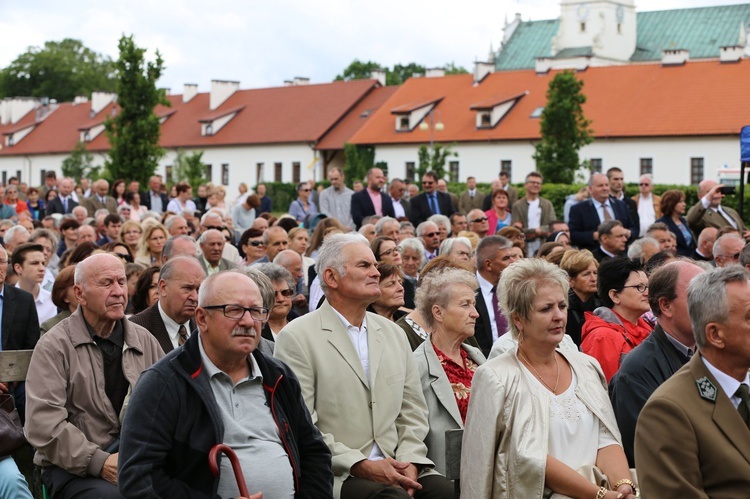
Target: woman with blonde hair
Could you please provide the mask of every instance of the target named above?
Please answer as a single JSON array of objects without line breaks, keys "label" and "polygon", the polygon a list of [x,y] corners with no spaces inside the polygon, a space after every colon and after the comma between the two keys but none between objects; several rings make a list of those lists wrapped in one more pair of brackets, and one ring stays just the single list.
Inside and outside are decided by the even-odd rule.
[{"label": "woman with blonde hair", "polygon": [[130,249],[132,254],[137,255],[140,245],[141,237],[142,239],[143,230],[140,223],[131,219],[123,224],[120,231],[120,240],[126,244]]},{"label": "woman with blonde hair", "polygon": [[463,497],[520,499],[569,497],[599,499],[634,499],[636,493],[607,391],[606,381],[599,365],[593,358],[576,351],[558,348],[564,336],[567,317],[568,276],[559,268],[541,259],[533,258],[518,261],[504,270],[499,283],[501,306],[510,320],[510,333],[517,342],[513,348],[491,359],[477,369],[472,380],[472,393],[466,419],[461,460],[461,486]]},{"label": "woman with blonde hair", "polygon": [[569,250],[564,253],[559,265],[567,274],[569,278],[570,290],[568,296],[569,303],[568,307],[566,332],[577,346],[580,347],[581,341],[581,330],[585,319],[583,314],[592,312],[603,304],[597,296],[597,279],[599,263],[589,250]]},{"label": "woman with blonde hair", "polygon": [[149,267],[154,266],[161,267],[161,252],[166,242],[168,233],[165,227],[159,223],[155,222],[150,224],[144,224],[144,230],[139,245],[138,252],[135,261]]}]

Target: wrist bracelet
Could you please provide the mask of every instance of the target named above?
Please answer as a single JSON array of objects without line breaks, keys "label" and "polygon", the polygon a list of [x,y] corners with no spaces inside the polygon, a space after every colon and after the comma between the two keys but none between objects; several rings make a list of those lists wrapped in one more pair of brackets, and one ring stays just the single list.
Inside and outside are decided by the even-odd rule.
[{"label": "wrist bracelet", "polygon": [[634,494],[638,493],[634,482],[631,480],[627,478],[623,478],[614,484],[613,490],[617,490],[621,485],[626,485],[630,486]]},{"label": "wrist bracelet", "polygon": [[604,499],[605,496],[608,491],[605,487],[600,487],[595,497],[595,499]]}]

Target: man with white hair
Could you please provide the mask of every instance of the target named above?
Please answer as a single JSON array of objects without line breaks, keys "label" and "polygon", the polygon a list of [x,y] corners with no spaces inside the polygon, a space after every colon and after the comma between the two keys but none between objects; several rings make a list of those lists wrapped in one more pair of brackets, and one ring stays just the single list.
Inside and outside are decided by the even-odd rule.
[{"label": "man with white hair", "polygon": [[428,458],[424,440],[428,431],[427,410],[415,362],[407,339],[402,330],[392,322],[365,309],[380,296],[379,277],[374,256],[365,239],[355,234],[337,234],[328,238],[320,248],[317,269],[327,299],[319,309],[289,323],[277,337],[274,355],[292,368],[299,380],[307,407],[333,455],[334,497],[343,499],[369,497],[453,497],[453,488],[450,482],[432,470],[433,464]]},{"label": "man with white hair", "polygon": [[428,261],[431,260],[437,256],[440,243],[440,235],[438,227],[434,222],[426,221],[419,224],[416,231],[416,235],[420,238],[425,248],[425,256]]},{"label": "man with white hair", "polygon": [[[224,217],[220,210],[216,210],[212,209],[207,212],[201,217],[200,226],[201,232],[212,229],[218,230],[220,232],[226,229],[226,225]],[[241,260],[238,249],[231,244],[225,244],[222,253],[222,258],[234,263],[237,265]]]},{"label": "man with white hair", "polygon": [[390,238],[398,243],[399,237],[399,233],[400,225],[398,221],[394,218],[386,216],[380,219],[375,225],[375,233],[377,237],[386,237]]},{"label": "man with white hair", "polygon": [[30,233],[24,226],[16,225],[7,230],[3,238],[4,246],[9,255],[12,255],[14,249],[20,245],[26,243],[30,237]]},{"label": "man with white hair", "polygon": [[25,430],[28,441],[37,450],[33,462],[42,468],[42,481],[52,498],[122,498],[117,488],[117,473],[120,418],[128,393],[132,390],[142,371],[164,355],[156,339],[145,329],[125,319],[128,291],[124,266],[121,260],[110,254],[95,254],[76,265],[74,292],[80,306],[69,318],[59,323],[41,338],[34,350],[26,379],[27,419]]},{"label": "man with white hair", "polygon": [[225,244],[224,236],[217,230],[211,229],[202,233],[198,241],[201,250],[200,261],[203,268],[207,275],[212,275],[221,271],[232,269],[238,267],[235,263],[222,257],[223,248]]},{"label": "man with white hair", "polygon": [[109,187],[109,182],[103,179],[98,179],[93,185],[93,192],[91,197],[85,199],[82,204],[87,210],[89,216],[94,217],[97,210],[106,209],[111,214],[117,214],[117,201],[112,196],[108,195]]},{"label": "man with white hair", "polygon": [[169,200],[166,194],[161,192],[162,178],[158,175],[154,175],[149,178],[148,186],[149,186],[148,190],[141,193],[140,197],[142,205],[146,207],[149,211],[153,211],[159,214],[166,210]]},{"label": "man with white hair", "polygon": [[713,248],[713,255],[717,267],[721,268],[730,265],[738,265],[741,251],[745,245],[745,242],[739,235],[730,233],[719,237],[715,242]]},{"label": "man with white hair", "polygon": [[640,234],[644,236],[649,227],[653,223],[662,216],[661,207],[661,196],[652,194],[653,184],[652,176],[648,174],[643,174],[639,180],[639,193],[631,198],[636,202],[640,225]]},{"label": "man with white hair", "polygon": [[88,213],[85,207],[79,205],[72,209],[72,213],[74,217],[79,224],[83,225],[87,217],[88,217]]},{"label": "man with white hair", "polygon": [[183,235],[187,235],[189,232],[189,227],[185,218],[179,215],[176,215],[171,217],[165,221],[165,227],[171,236]]}]

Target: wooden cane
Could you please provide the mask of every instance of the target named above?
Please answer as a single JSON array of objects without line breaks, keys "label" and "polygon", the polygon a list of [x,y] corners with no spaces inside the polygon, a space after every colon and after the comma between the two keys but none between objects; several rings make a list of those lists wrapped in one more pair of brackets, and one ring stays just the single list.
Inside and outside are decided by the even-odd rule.
[{"label": "wooden cane", "polygon": [[215,444],[210,450],[208,458],[210,471],[215,477],[219,477],[220,471],[218,461],[219,453],[222,452],[227,456],[230,461],[238,486],[240,495],[244,497],[248,497],[250,496],[238,458],[236,454],[229,446],[222,444]]}]

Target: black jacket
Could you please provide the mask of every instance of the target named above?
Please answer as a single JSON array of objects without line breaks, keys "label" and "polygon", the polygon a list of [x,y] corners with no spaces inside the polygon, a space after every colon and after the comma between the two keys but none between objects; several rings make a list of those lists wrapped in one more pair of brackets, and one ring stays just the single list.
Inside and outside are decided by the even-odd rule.
[{"label": "black jacket", "polygon": [[597,308],[603,306],[603,302],[595,295],[584,303],[580,298],[572,289],[569,292],[568,317],[566,328],[566,332],[580,349],[581,341],[581,332],[583,324],[585,321],[584,312],[592,312]]},{"label": "black jacket", "polygon": [[[119,485],[121,493],[128,498],[217,498],[218,479],[214,478],[208,468],[208,453],[212,446],[223,441],[223,424],[219,409],[216,404],[207,374],[203,370],[199,348],[200,335],[195,334],[181,347],[171,352],[143,373],[133,392],[123,424],[119,461]],[[330,451],[312,422],[301,395],[299,382],[287,365],[256,350],[253,354],[262,374],[266,398],[294,473],[295,497],[312,499],[332,497],[333,478]]]},{"label": "black jacket", "polygon": [[665,216],[656,220],[656,222],[661,222],[665,223],[671,232],[675,234],[677,242],[677,254],[683,256],[691,257],[696,249],[697,239],[695,235],[689,227],[688,223],[684,217],[680,217],[680,221],[683,226],[687,227],[692,237],[690,244],[688,244],[682,232],[672,219],[673,218]]},{"label": "black jacket", "polygon": [[[569,218],[569,224],[572,243],[581,249],[588,249],[593,251],[599,244],[593,237],[593,233],[597,231],[600,221],[596,206],[590,198],[573,206],[570,211]],[[636,238],[640,228],[631,218],[629,212],[627,205],[623,202],[610,197],[610,205],[613,210],[616,219],[622,222],[625,228],[631,230],[631,237],[628,242],[628,244],[632,243]]]},{"label": "black jacket", "polygon": [[33,296],[28,292],[4,283],[4,294],[2,312],[2,350],[29,350],[34,348],[40,336],[40,331],[37,312]]},{"label": "black jacket", "polygon": [[[351,197],[350,206],[350,212],[357,229],[361,227],[363,219],[376,214],[374,205],[366,188],[354,193]],[[386,194],[381,194],[381,208],[383,216],[395,217],[395,214],[390,196]]]},{"label": "black jacket", "polygon": [[53,214],[61,214],[63,215],[72,213],[72,210],[80,204],[76,202],[72,198],[68,200],[68,209],[69,210],[65,211],[62,201],[59,197],[56,197],[47,204],[45,214],[46,212],[46,216],[50,216]]},{"label": "black jacket", "polygon": [[[149,210],[152,210],[151,203],[150,190],[147,190],[140,193],[140,204],[144,206]],[[162,212],[166,212],[169,201],[167,194],[163,193],[159,193],[159,197],[161,198],[162,204]]]},{"label": "black jacket", "polygon": [[638,416],[652,393],[686,363],[689,359],[677,350],[667,338],[663,329],[657,325],[653,332],[639,345],[626,355],[619,370],[610,381],[609,390],[613,408],[621,434],[623,447],[630,466],[634,468],[634,438]]},{"label": "black jacket", "polygon": [[[433,214],[429,206],[429,200],[425,192],[419,194],[410,200],[410,220],[415,227],[429,218]],[[436,198],[441,214],[450,217],[455,211],[452,201],[449,195],[439,191],[435,190]]]}]

